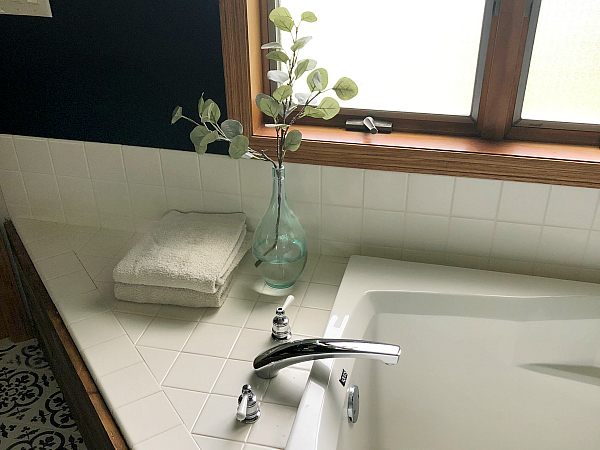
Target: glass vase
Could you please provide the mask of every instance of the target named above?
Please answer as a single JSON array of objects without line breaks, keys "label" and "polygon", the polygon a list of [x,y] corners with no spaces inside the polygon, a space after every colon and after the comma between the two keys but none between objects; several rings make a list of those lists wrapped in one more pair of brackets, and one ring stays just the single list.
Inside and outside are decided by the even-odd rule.
[{"label": "glass vase", "polygon": [[252,249],[253,254],[256,259],[256,267],[268,285],[273,288],[283,289],[293,285],[301,274],[305,266],[307,257],[307,244],[305,231],[287,202],[284,184],[285,174],[285,168],[272,168],[273,185],[271,201],[266,213],[260,222],[254,234]]}]

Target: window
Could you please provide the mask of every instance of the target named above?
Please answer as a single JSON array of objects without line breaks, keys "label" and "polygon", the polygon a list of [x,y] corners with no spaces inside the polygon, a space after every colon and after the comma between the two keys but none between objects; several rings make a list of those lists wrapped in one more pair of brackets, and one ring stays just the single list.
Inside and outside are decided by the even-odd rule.
[{"label": "window", "polygon": [[[364,22],[373,14],[399,18],[388,10],[402,5],[402,15],[415,14],[401,23],[418,23],[415,28],[400,35],[398,41],[373,31],[360,38],[353,37],[356,25],[346,26],[354,32],[337,43],[350,52],[340,57],[340,73],[356,79],[361,94],[354,105],[342,112],[356,118],[367,112],[376,117],[392,118],[394,132],[389,135],[371,135],[343,131],[345,116],[340,115],[327,123],[306,121],[302,129],[304,137],[302,148],[288,159],[306,163],[551,183],[595,187],[600,187],[600,127],[598,123],[600,52],[600,8],[595,0],[579,0],[565,7],[560,0],[474,0],[427,2],[381,0],[368,2],[370,9],[353,7],[351,0],[345,0],[343,10],[359,11]],[[270,90],[264,75],[269,68],[259,45],[270,40],[267,25],[270,0],[220,0],[228,115],[242,121],[255,147],[273,148],[272,130],[263,126],[263,117],[253,103],[254,95]],[[424,80],[425,86],[412,91],[428,92],[426,101],[401,88],[399,98],[389,100],[363,86],[388,83],[411,87]],[[559,86],[570,87],[561,94],[568,104],[574,99],[573,92],[580,94],[575,107],[563,115],[540,115],[539,111],[551,111],[543,102],[559,111],[568,111],[546,94]],[[328,13],[324,3],[337,3],[308,0],[279,0],[289,9],[314,10],[324,22]],[[382,56],[375,57],[377,64],[356,64],[356,60],[372,45],[383,47]],[[375,72],[380,83],[367,82],[362,84],[355,70],[359,66]],[[409,78],[391,78],[403,70],[393,66],[398,59],[384,56],[398,53]],[[306,49],[307,56],[319,59],[314,53],[320,39],[329,42],[329,38],[316,37]],[[322,58],[331,74],[332,46],[322,46],[327,53]],[[557,28],[552,18],[565,18],[566,7],[570,25]],[[567,50],[580,49],[580,56],[560,54],[560,45]],[[417,59],[424,53],[431,56],[427,68]],[[435,19],[430,9],[437,9],[441,18]],[[377,22],[391,28],[393,21]],[[354,61],[349,68],[342,66],[349,59]],[[418,40],[410,38],[425,29]],[[573,70],[573,60],[582,63]],[[568,36],[569,45],[562,44]]]}]

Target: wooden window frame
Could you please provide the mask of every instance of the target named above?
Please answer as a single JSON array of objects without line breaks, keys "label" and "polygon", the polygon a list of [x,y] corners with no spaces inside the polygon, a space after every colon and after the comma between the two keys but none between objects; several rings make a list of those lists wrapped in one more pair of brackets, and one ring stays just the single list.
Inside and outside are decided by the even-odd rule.
[{"label": "wooden window frame", "polygon": [[[286,161],[298,163],[493,179],[600,188],[600,132],[547,129],[512,123],[529,21],[524,14],[529,0],[503,0],[499,14],[492,18],[477,125],[480,137],[460,136],[462,123],[439,122],[436,134],[427,134],[433,117],[415,114],[403,121],[407,126],[389,134],[374,135],[346,131],[335,121],[332,127],[309,124],[297,126],[303,132],[303,142],[300,150],[286,156]],[[264,126],[264,117],[254,103],[255,96],[265,90],[266,70],[264,52],[259,48],[268,38],[261,24],[266,22],[266,0],[219,0],[220,8],[222,44],[228,116],[241,122],[253,148],[274,152],[276,143],[273,129]]]}]

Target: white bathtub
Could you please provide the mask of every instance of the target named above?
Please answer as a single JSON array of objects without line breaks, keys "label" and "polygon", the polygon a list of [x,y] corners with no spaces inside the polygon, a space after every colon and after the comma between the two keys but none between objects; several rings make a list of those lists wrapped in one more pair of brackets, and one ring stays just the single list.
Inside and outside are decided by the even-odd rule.
[{"label": "white bathtub", "polygon": [[[600,449],[600,285],[363,257],[352,257],[338,293],[325,336],[373,340],[400,345],[403,350],[397,365],[389,366],[370,360],[321,360],[315,362],[287,445],[286,450],[466,449],[528,449],[559,450]],[[349,423],[347,416],[347,388],[354,384],[360,387],[360,415],[357,423]],[[349,374],[345,386],[339,381],[343,369]]]}]

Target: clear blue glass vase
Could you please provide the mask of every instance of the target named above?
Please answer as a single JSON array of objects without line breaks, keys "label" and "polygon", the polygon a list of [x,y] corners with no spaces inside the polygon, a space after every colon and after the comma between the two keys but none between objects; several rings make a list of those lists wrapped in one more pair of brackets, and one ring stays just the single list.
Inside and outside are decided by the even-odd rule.
[{"label": "clear blue glass vase", "polygon": [[256,266],[267,284],[272,287],[282,289],[293,285],[301,274],[305,266],[307,257],[307,243],[305,231],[287,202],[284,184],[285,174],[285,168],[272,168],[273,182],[273,188],[271,200],[267,211],[258,226],[254,234],[252,249],[253,255],[257,259]]}]

